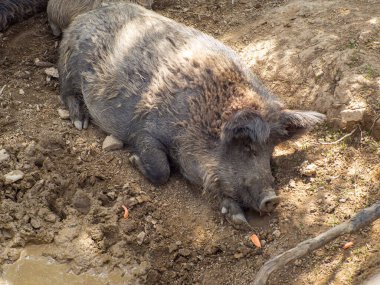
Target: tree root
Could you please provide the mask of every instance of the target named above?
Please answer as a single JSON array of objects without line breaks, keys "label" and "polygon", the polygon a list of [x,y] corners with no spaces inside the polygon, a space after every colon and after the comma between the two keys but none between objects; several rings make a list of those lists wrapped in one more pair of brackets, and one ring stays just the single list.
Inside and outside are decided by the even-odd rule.
[{"label": "tree root", "polygon": [[266,262],[255,277],[255,281],[250,284],[252,285],[265,285],[271,273],[292,261],[305,255],[325,245],[331,241],[342,235],[352,233],[370,224],[374,221],[380,218],[380,201],[363,210],[347,221],[339,225],[332,228],[316,237],[307,240],[300,243],[295,247],[277,256]]}]

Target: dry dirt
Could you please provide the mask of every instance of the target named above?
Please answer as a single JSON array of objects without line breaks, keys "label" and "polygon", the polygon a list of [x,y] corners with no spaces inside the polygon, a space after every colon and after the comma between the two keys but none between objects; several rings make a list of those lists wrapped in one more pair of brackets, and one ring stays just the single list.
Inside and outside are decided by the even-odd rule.
[{"label": "dry dirt", "polygon": [[[128,163],[128,150],[105,152],[101,147],[106,134],[92,125],[85,131],[78,131],[68,122],[59,118],[57,111],[61,106],[57,96],[59,88],[57,80],[47,78],[43,68],[34,64],[35,59],[56,63],[58,39],[52,36],[44,13],[11,27],[0,36],[0,150],[4,148],[11,157],[0,164],[0,277],[7,265],[15,262],[23,249],[35,245],[41,246],[44,255],[68,266],[66,270],[78,274],[89,272],[100,280],[109,271],[122,276],[106,284],[249,284],[265,261],[304,240],[320,233],[354,215],[359,210],[380,200],[380,144],[367,134],[373,118],[380,110],[380,42],[380,1],[359,0],[309,1],[234,1],[186,1],[182,0],[155,6],[158,12],[213,35],[234,48],[274,92],[293,108],[311,108],[327,113],[331,122],[343,126],[339,116],[342,110],[353,107],[366,108],[362,126],[351,136],[338,144],[320,145],[317,140],[335,141],[345,133],[333,128],[333,124],[323,126],[302,139],[279,146],[275,153],[275,175],[278,193],[283,202],[270,217],[249,213],[254,230],[237,230],[224,221],[214,200],[202,195],[200,189],[189,184],[176,173],[165,186],[154,187]],[[269,284],[360,284],[369,277],[380,271],[380,221],[355,234],[342,237],[323,248],[273,274]],[[22,170],[25,175],[20,181],[8,184],[2,176],[14,170]],[[255,249],[248,238],[254,232],[266,243],[262,249]],[[316,164],[316,172],[312,177],[303,176],[300,168],[311,163]],[[129,207],[129,220],[123,219],[123,203]],[[354,246],[346,251],[341,248],[346,241],[354,241]]]}]

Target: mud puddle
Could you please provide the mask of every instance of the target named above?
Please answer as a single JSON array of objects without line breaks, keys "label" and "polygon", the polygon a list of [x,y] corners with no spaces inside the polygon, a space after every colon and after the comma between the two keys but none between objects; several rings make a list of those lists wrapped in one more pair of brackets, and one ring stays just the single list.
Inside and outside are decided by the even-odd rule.
[{"label": "mud puddle", "polygon": [[122,276],[122,272],[116,272],[96,274],[87,273],[79,275],[70,272],[68,264],[61,264],[50,258],[43,256],[46,246],[28,246],[21,254],[19,259],[14,263],[9,265],[5,265],[3,273],[0,277],[0,285],[64,285],[68,284],[75,285],[105,285],[112,284],[116,285],[127,284]]}]

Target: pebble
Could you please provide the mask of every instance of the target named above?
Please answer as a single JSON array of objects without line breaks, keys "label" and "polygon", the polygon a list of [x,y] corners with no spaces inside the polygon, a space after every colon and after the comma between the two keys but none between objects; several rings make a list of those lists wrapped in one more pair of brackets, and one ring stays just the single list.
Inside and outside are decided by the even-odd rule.
[{"label": "pebble", "polygon": [[187,257],[191,255],[191,251],[188,249],[181,249],[177,252],[182,256]]},{"label": "pebble", "polygon": [[56,221],[56,217],[55,215],[51,213],[52,214],[47,214],[44,218],[45,221],[53,223]]},{"label": "pebble", "polygon": [[298,259],[295,261],[295,265],[298,266],[302,265],[302,260]]},{"label": "pebble", "polygon": [[19,93],[20,95],[24,95],[25,93],[26,92],[22,89],[19,89]]},{"label": "pebble", "polygon": [[261,245],[263,248],[266,244],[267,243],[266,240],[260,240]]},{"label": "pebble", "polygon": [[1,149],[0,152],[0,163],[9,159],[10,157],[10,156],[5,149]]},{"label": "pebble", "polygon": [[31,222],[31,226],[35,229],[37,229],[41,228],[41,224],[39,220],[37,219],[32,218],[30,224]]},{"label": "pebble", "polygon": [[169,252],[170,253],[171,253],[177,250],[178,249],[178,245],[174,243],[170,244],[168,248]]},{"label": "pebble", "polygon": [[13,183],[20,180],[24,177],[24,173],[22,171],[18,170],[14,170],[4,175],[6,184]]},{"label": "pebble", "polygon": [[106,151],[118,150],[123,148],[123,142],[111,135],[108,135],[103,142],[102,149]]},{"label": "pebble", "polygon": [[60,109],[59,107],[58,111],[57,109],[59,117],[63,120],[67,120],[70,119],[69,111],[64,109]]},{"label": "pebble", "polygon": [[137,236],[137,242],[139,245],[143,245],[142,244],[144,241],[146,234],[143,230],[142,232],[140,232]]},{"label": "pebble", "polygon": [[365,108],[356,108],[354,109],[349,109],[341,111],[340,113],[343,121],[350,122],[355,121],[353,122],[362,121],[363,118],[366,110]]},{"label": "pebble", "polygon": [[143,195],[145,194],[141,195],[140,195],[136,197],[137,202],[140,204],[146,202],[150,202],[151,200],[149,196],[147,195]]},{"label": "pebble", "polygon": [[341,198],[340,200],[339,198],[339,202],[344,203],[347,201],[345,198]]},{"label": "pebble", "polygon": [[51,77],[55,78],[59,78],[59,74],[57,68],[53,67],[48,67],[50,68],[47,68],[44,70],[45,74]]},{"label": "pebble", "polygon": [[317,165],[316,165],[313,163],[306,165],[302,167],[300,171],[302,175],[310,177],[310,176],[314,176],[316,173],[317,169]]},{"label": "pebble", "polygon": [[29,156],[31,156],[35,155],[37,148],[36,149],[36,144],[33,140],[31,143],[29,143],[25,149],[25,153]]},{"label": "pebble", "polygon": [[280,230],[275,230],[273,233],[273,235],[277,238],[278,238],[282,235],[281,234]]},{"label": "pebble", "polygon": [[292,188],[296,188],[296,183],[292,178],[289,182],[289,186]]},{"label": "pebble", "polygon": [[235,253],[234,256],[235,259],[240,259],[244,257],[244,253],[238,252],[239,253]]}]

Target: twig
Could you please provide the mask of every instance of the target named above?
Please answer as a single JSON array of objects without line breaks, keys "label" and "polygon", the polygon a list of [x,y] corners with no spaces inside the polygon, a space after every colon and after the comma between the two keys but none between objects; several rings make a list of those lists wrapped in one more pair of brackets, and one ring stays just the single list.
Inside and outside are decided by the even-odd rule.
[{"label": "twig", "polygon": [[358,128],[358,127],[356,128],[348,134],[345,135],[336,141],[332,142],[322,142],[318,141],[319,144],[326,145],[331,145],[336,144],[342,141],[346,138],[354,134]]},{"label": "twig", "polygon": [[1,96],[6,86],[5,84],[0,90],[0,96]]},{"label": "twig", "polygon": [[347,221],[339,225],[332,228],[316,237],[307,240],[300,243],[295,247],[273,258],[264,264],[256,276],[254,282],[250,285],[265,285],[271,273],[292,261],[305,255],[325,245],[336,238],[342,235],[352,233],[380,218],[380,201],[363,210]]},{"label": "twig", "polygon": [[373,122],[369,131],[370,136],[371,135],[373,131],[374,127],[376,123],[380,118],[380,113],[375,119]]}]

